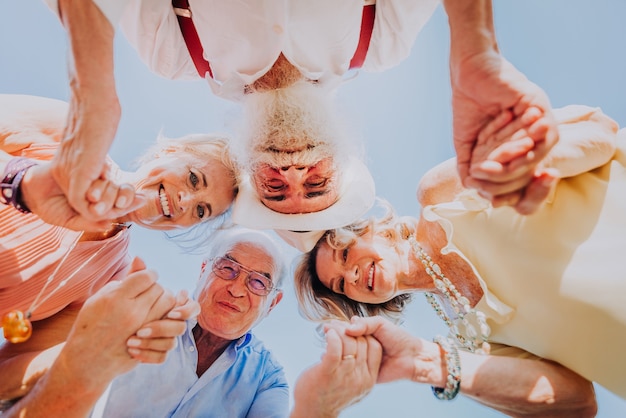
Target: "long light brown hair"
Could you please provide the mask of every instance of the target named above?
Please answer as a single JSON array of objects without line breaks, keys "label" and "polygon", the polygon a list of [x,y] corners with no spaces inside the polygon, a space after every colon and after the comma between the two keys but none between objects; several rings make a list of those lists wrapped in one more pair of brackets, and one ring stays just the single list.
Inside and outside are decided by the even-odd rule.
[{"label": "long light brown hair", "polygon": [[365,303],[352,300],[342,294],[336,293],[326,287],[320,280],[315,268],[317,253],[321,244],[325,242],[333,249],[342,250],[353,245],[359,237],[371,232],[387,238],[391,247],[401,240],[405,240],[416,231],[417,219],[397,216],[393,209],[387,202],[380,200],[379,204],[386,210],[381,218],[372,217],[358,221],[350,225],[344,227],[326,231],[311,251],[300,256],[294,274],[294,287],[299,306],[300,313],[306,318],[313,321],[322,321],[330,319],[341,319],[346,320],[354,316],[370,316],[381,315],[397,323],[401,321],[401,314],[405,306],[412,298],[409,293],[399,295],[385,302],[378,304]]}]

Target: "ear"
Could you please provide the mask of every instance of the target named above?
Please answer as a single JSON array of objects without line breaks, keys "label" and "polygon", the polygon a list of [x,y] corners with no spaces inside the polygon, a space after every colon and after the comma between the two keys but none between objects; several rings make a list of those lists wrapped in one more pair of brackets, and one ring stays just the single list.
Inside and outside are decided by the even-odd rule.
[{"label": "ear", "polygon": [[271,303],[269,308],[267,312],[269,314],[278,303],[282,300],[283,296],[283,292],[282,290],[278,290],[275,297],[274,298]]}]

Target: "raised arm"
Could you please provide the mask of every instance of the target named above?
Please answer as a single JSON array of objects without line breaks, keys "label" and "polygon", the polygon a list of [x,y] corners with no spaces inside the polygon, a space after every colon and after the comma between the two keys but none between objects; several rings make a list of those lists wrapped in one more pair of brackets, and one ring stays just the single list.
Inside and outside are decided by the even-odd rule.
[{"label": "raised arm", "polygon": [[[156,282],[156,274],[145,269],[145,265],[137,258],[133,263],[132,271],[125,280],[109,282],[92,297],[87,300],[78,314],[65,344],[48,370],[36,383],[30,392],[8,410],[2,413],[2,417],[47,417],[51,416],[76,417],[85,417],[113,378],[132,369],[139,362],[129,354],[127,346],[128,340],[142,325],[163,317],[174,307],[175,301],[172,295],[164,291]],[[185,330],[184,323],[176,335],[168,337],[172,341]]]},{"label": "raised arm", "polygon": [[[547,194],[536,190],[525,194],[525,188],[531,186],[536,189],[547,188],[540,182],[534,182],[534,171],[539,163],[559,139],[548,99],[542,90],[530,81],[499,53],[494,27],[491,0],[444,0],[443,4],[449,19],[451,44],[450,51],[450,67],[452,95],[454,145],[457,153],[458,169],[464,186],[482,190],[483,184],[490,184],[492,196],[517,193],[521,204],[514,208],[523,213],[532,213],[542,201],[535,197]],[[480,132],[488,122],[505,110],[513,112],[511,121],[524,120],[527,136],[505,164],[501,165],[499,170],[482,172],[479,168],[485,159],[474,152]],[[540,110],[538,115],[528,115],[536,110]],[[501,144],[505,146],[510,139],[505,139]],[[472,182],[474,177],[483,182]]]},{"label": "raised arm", "polygon": [[[556,363],[528,356],[527,358],[506,356],[479,355],[459,350],[461,376],[460,385],[460,393],[510,416],[525,417],[593,417],[597,411],[593,386],[590,382],[568,369]],[[445,355],[439,345],[411,335],[399,327],[380,317],[354,318],[350,327],[345,330],[347,334],[353,336],[371,335],[381,343],[383,350],[383,356],[378,378],[379,383],[401,380],[409,380],[441,388],[445,387],[448,374],[448,367]],[[515,349],[508,354],[514,351],[517,356],[522,350]]]},{"label": "raised arm", "polygon": [[[92,0],[60,0],[56,2],[48,0],[54,10],[59,16],[68,33],[70,53],[70,111],[60,148],[53,160],[52,171],[54,178],[67,196],[70,206],[82,216],[92,221],[115,218],[128,211],[133,199],[124,193],[118,198],[117,193],[103,193],[106,187],[119,190],[119,185],[110,181],[106,175],[105,157],[115,137],[121,114],[121,109],[116,91],[114,75],[113,45],[115,30],[109,19],[112,14],[106,14]],[[101,2],[109,9],[122,10],[121,1]],[[112,213],[116,208],[118,213]]]}]

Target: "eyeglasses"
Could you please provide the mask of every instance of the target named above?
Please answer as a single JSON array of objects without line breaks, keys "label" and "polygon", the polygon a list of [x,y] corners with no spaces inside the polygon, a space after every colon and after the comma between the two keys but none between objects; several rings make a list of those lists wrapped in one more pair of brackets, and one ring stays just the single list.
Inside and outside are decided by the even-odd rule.
[{"label": "eyeglasses", "polygon": [[231,259],[224,257],[219,257],[214,260],[212,267],[213,274],[222,279],[231,281],[236,279],[243,270],[247,274],[246,281],[246,285],[249,291],[254,294],[260,296],[267,296],[273,289],[272,280],[266,276],[258,272],[249,269]]}]

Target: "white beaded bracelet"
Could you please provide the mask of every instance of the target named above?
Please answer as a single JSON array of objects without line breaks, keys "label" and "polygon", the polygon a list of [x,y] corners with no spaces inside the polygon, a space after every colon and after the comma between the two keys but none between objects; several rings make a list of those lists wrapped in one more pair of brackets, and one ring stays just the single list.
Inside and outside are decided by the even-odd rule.
[{"label": "white beaded bracelet", "polygon": [[437,336],[432,340],[439,345],[441,350],[445,353],[445,357],[447,370],[447,376],[445,388],[431,386],[434,396],[441,400],[453,400],[458,394],[460,389],[461,373],[460,360],[457,345],[452,339],[440,336]]}]

